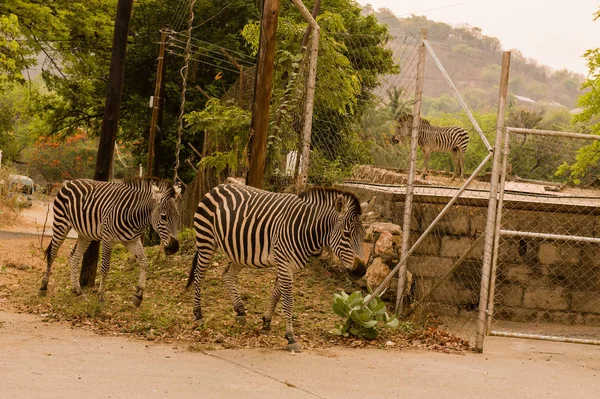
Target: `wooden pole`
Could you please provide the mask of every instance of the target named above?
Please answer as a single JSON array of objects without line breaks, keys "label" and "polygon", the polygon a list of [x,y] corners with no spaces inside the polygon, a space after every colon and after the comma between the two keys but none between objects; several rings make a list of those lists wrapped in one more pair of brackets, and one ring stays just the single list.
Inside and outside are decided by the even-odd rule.
[{"label": "wooden pole", "polygon": [[147,167],[147,174],[150,175],[153,173],[153,165],[155,145],[155,140],[158,117],[159,117],[159,111],[161,107],[161,92],[163,77],[163,70],[164,56],[166,44],[166,29],[161,29],[161,37],[158,61],[157,72],[153,102],[152,115],[149,137]]},{"label": "wooden pole", "polygon": [[[413,124],[411,134],[411,141],[409,167],[405,199],[401,253],[401,257],[407,259],[407,255],[410,245],[410,235],[412,219],[413,194],[414,190],[414,179],[416,171],[418,136],[418,130],[420,122],[424,81],[425,65],[426,55],[425,40],[427,40],[427,29],[421,29],[421,45],[419,46],[417,72],[413,113]],[[396,298],[396,314],[399,318],[403,311],[403,300],[404,286],[406,282],[406,278],[407,260],[399,267],[398,284]]]},{"label": "wooden pole", "polygon": [[[274,132],[275,136],[279,134],[280,128],[282,122],[283,112],[285,106],[291,93],[285,89],[285,93],[281,102],[282,106],[279,107],[276,114],[276,118]],[[304,32],[301,44],[300,51],[302,53],[304,52],[309,40],[311,31],[312,31],[312,27],[309,23]],[[320,10],[321,0],[316,0],[311,14],[313,18],[316,18]],[[296,74],[300,70],[300,65],[293,67],[292,76]],[[287,84],[288,86],[291,82],[291,79]]]},{"label": "wooden pole", "polygon": [[511,53],[505,51],[503,54],[501,76],[498,101],[497,120],[495,143],[493,150],[493,163],[490,184],[490,194],[489,198],[485,237],[482,272],[477,325],[476,348],[477,352],[482,352],[488,315],[488,301],[490,290],[491,270],[498,199],[498,192],[501,164],[501,160],[504,130],[504,125],[510,65],[510,57]]},{"label": "wooden pole", "polygon": [[[115,22],[109,78],[97,157],[94,180],[108,181],[113,167],[114,148],[118,126],[118,118],[124,81],[126,48],[133,0],[119,0]],[[93,287],[95,283],[99,250],[99,242],[94,240],[84,255],[80,278],[80,285]]]},{"label": "wooden pole", "polygon": [[264,0],[260,32],[258,65],[256,71],[256,76],[251,128],[251,136],[249,146],[249,157],[250,165],[246,180],[248,185],[260,188],[264,186],[264,176],[266,160],[266,149],[269,119],[269,108],[271,97],[274,67],[276,36],[278,17],[280,6],[280,0]]},{"label": "wooden pole", "polygon": [[306,186],[308,179],[308,173],[311,135],[312,131],[312,118],[314,103],[314,96],[316,85],[316,74],[318,53],[320,32],[320,28],[311,14],[304,5],[301,0],[292,0],[304,18],[312,28],[312,38],[309,56],[309,64],[308,75],[306,81],[306,100],[304,106],[303,117],[302,152],[300,160],[300,170],[296,184],[296,190],[300,191]]}]

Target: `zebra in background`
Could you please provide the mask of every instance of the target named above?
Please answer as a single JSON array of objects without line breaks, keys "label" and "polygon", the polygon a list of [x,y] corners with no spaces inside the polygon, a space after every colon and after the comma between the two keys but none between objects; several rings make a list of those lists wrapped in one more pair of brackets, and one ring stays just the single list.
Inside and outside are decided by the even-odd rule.
[{"label": "zebra in background", "polygon": [[293,273],[303,268],[309,258],[325,246],[329,246],[353,277],[362,277],[366,271],[365,265],[358,257],[361,253],[365,231],[360,220],[361,206],[357,198],[352,194],[329,188],[311,188],[299,195],[274,193],[242,185],[218,185],[203,197],[194,216],[197,251],[193,261],[186,290],[194,283],[195,289],[193,312],[197,321],[202,324],[201,290],[205,274],[216,248],[223,251],[231,261],[223,274],[223,279],[231,298],[238,322],[245,323],[245,309],[237,289],[237,276],[243,267],[262,267],[276,266],[276,278],[270,304],[264,314],[262,332],[269,332],[271,320],[277,304],[282,296],[286,327],[285,337],[288,341],[287,350],[301,351],[301,347],[295,340],[292,323],[293,298],[292,293]]},{"label": "zebra in background", "polygon": [[141,240],[144,230],[151,225],[158,234],[166,254],[170,255],[178,251],[179,245],[177,238],[179,223],[179,215],[175,201],[181,192],[180,186],[174,186],[170,181],[153,178],[135,178],[121,182],[104,182],[85,179],[78,179],[65,182],[57,194],[53,207],[54,218],[52,239],[45,252],[47,265],[39,292],[41,297],[46,295],[51,269],[58,252],[68,233],[73,228],[78,234],[78,240],[69,258],[72,291],[78,296],[84,298],[79,279],[79,268],[83,255],[92,241],[101,241],[102,260],[101,267],[101,277],[98,293],[100,300],[104,301],[105,280],[110,267],[110,259],[113,246],[117,243],[121,243],[135,255],[140,267],[139,284],[131,302],[140,307],[143,297],[148,263]]},{"label": "zebra in background", "polygon": [[[453,180],[460,173],[461,180],[464,179],[464,165],[465,153],[470,139],[467,131],[462,128],[457,126],[445,127],[432,125],[428,120],[421,118],[418,130],[418,144],[424,155],[423,170],[421,174],[421,179],[424,179],[427,174],[428,163],[432,152],[451,152],[454,167]],[[397,143],[401,142],[404,138],[410,138],[413,124],[413,115],[407,115],[399,118],[396,128],[396,132],[392,137],[392,142]]]}]

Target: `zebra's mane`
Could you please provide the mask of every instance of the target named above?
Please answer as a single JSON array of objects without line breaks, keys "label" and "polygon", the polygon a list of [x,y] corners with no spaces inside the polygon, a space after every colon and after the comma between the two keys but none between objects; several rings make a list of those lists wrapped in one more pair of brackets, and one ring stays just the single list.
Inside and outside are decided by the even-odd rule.
[{"label": "zebra's mane", "polygon": [[420,120],[420,124],[426,126],[431,126],[431,124],[427,119],[421,118]]},{"label": "zebra's mane", "polygon": [[357,211],[360,216],[361,210],[360,202],[356,196],[352,193],[328,187],[311,187],[297,195],[302,200],[308,202],[315,202],[315,200],[326,200],[333,205],[338,195],[342,195],[352,201],[352,204]]},{"label": "zebra's mane", "polygon": [[149,187],[153,184],[157,186],[163,193],[168,198],[175,198],[175,191],[172,182],[168,180],[155,177],[134,177],[123,180],[122,184],[128,187],[133,188],[145,188]]}]

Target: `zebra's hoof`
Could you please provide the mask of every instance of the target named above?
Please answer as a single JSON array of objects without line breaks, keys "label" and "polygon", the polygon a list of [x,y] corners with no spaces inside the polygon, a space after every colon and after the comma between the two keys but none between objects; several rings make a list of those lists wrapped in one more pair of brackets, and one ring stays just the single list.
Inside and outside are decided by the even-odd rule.
[{"label": "zebra's hoof", "polygon": [[134,294],[132,298],[132,302],[136,307],[140,307],[141,303],[142,303],[142,299],[135,295]]},{"label": "zebra's hoof", "polygon": [[293,342],[295,343],[288,343],[286,347],[286,350],[292,352],[292,351],[297,353],[302,352],[302,349],[299,343],[297,342]]},{"label": "zebra's hoof", "polygon": [[204,327],[204,323],[203,319],[198,319],[200,320],[195,320],[192,325],[192,329],[195,330],[200,330]]},{"label": "zebra's hoof", "polygon": [[246,316],[235,316],[236,325],[237,324],[239,324],[241,326],[245,326],[246,324]]},{"label": "zebra's hoof", "polygon": [[87,300],[87,296],[83,293],[81,293],[77,295],[76,298],[79,301],[83,301]]},{"label": "zebra's hoof", "polygon": [[259,334],[263,335],[267,335],[271,333],[270,328],[266,329],[267,328],[264,328],[264,327],[259,330]]},{"label": "zebra's hoof", "polygon": [[46,297],[47,295],[47,289],[41,289],[39,290],[38,291],[38,296],[41,297]]}]

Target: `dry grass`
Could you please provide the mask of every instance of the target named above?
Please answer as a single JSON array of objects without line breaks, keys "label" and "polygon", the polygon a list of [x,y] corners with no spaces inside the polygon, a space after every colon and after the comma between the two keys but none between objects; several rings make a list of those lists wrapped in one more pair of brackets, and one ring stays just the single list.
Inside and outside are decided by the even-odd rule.
[{"label": "dry grass", "polygon": [[15,205],[14,200],[8,199],[0,200],[0,228],[10,227],[16,224],[21,220],[19,213],[20,209]]},{"label": "dry grass", "polygon": [[[248,314],[246,326],[235,325],[232,305],[220,276],[227,262],[222,256],[217,256],[207,274],[203,295],[204,327],[195,326],[192,310],[192,290],[182,294],[191,263],[193,242],[189,237],[183,240],[182,251],[168,258],[163,255],[155,262],[157,248],[148,248],[147,253],[151,261],[143,305],[137,310],[130,300],[137,284],[138,268],[124,248],[119,245],[113,253],[113,260],[108,279],[105,305],[100,304],[95,294],[88,292],[86,301],[76,300],[70,290],[70,282],[66,262],[72,240],[64,244],[55,263],[46,298],[37,297],[37,291],[44,266],[39,240],[33,236],[31,239],[0,240],[0,308],[39,314],[48,321],[65,320],[76,326],[111,335],[127,335],[152,341],[177,342],[193,350],[260,347],[281,348],[285,346],[285,325],[280,305],[273,319],[271,335],[260,335],[261,317],[268,303],[274,280],[274,270],[242,270],[239,279],[239,289]],[[409,346],[420,346],[448,352],[458,352],[468,349],[463,341],[434,329],[415,329],[408,324],[398,331],[383,330],[379,338],[372,341],[339,338],[327,332],[340,320],[331,309],[333,293],[343,290],[352,291],[357,288],[344,274],[314,258],[304,270],[296,274],[294,289],[294,326],[297,337],[304,348],[321,348],[339,345],[356,347],[401,348]]]}]

